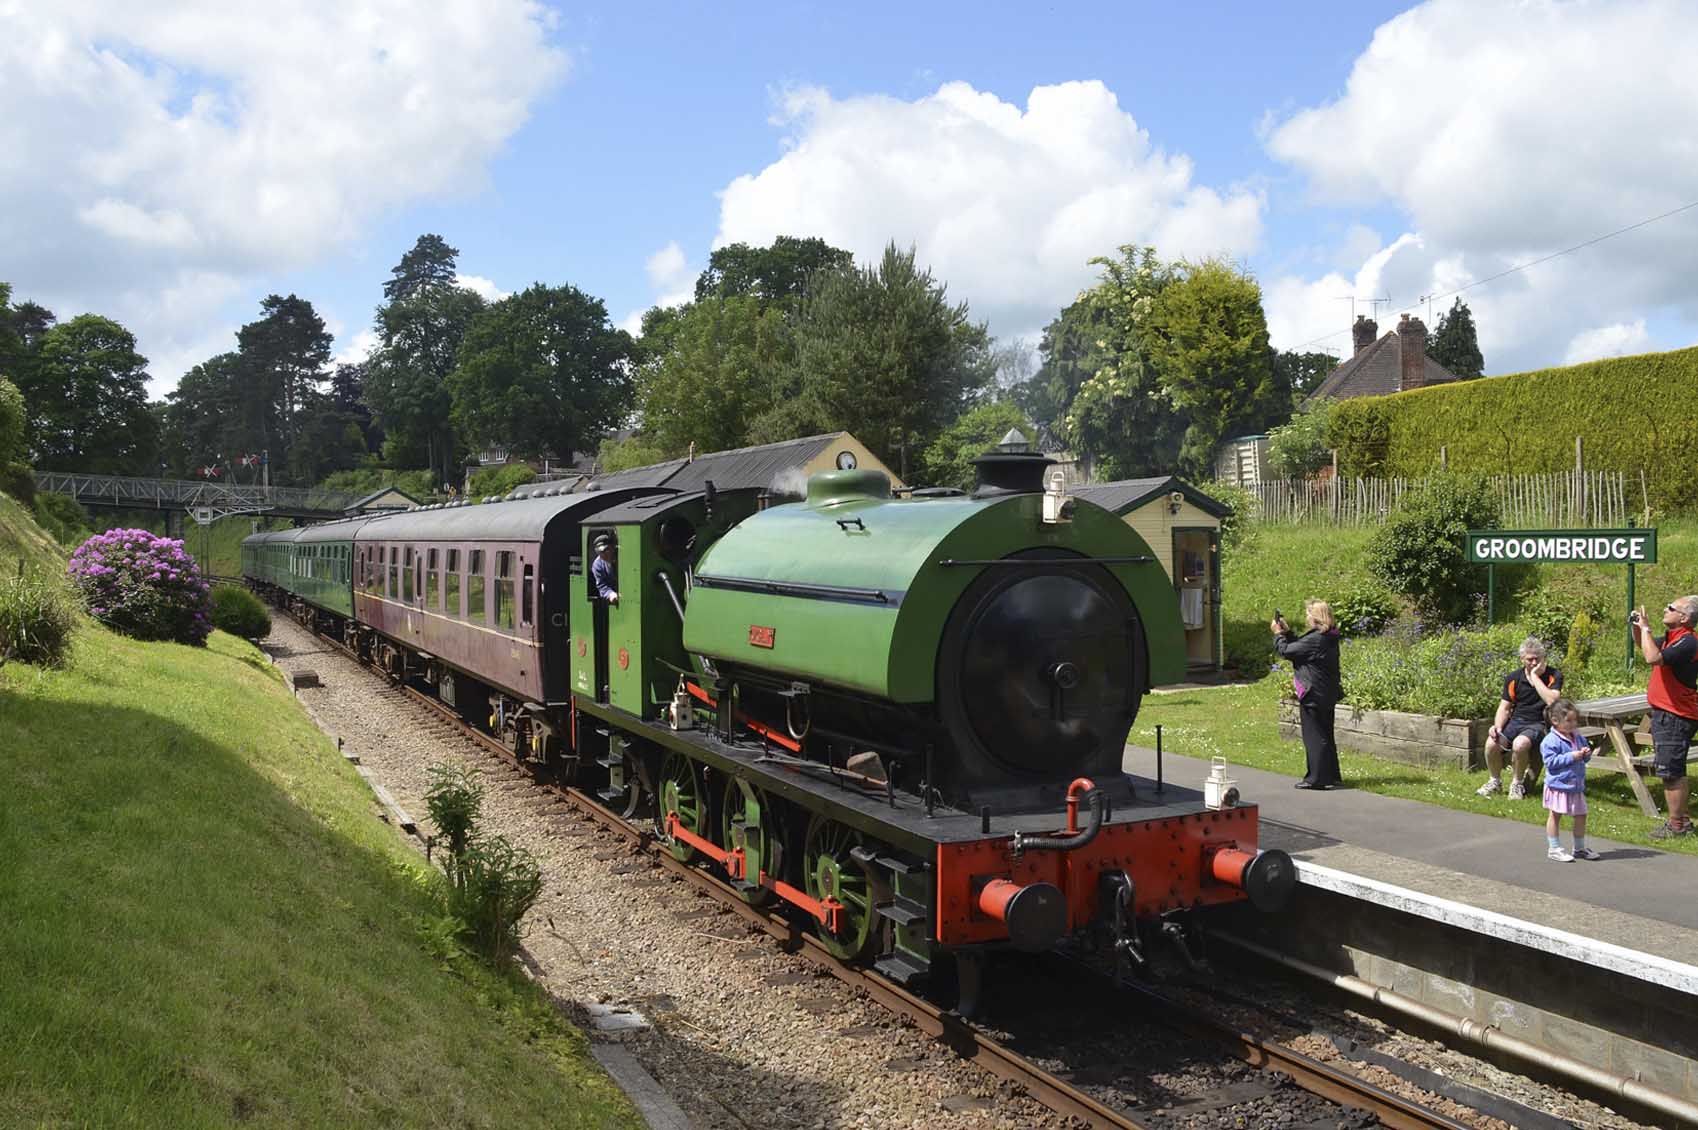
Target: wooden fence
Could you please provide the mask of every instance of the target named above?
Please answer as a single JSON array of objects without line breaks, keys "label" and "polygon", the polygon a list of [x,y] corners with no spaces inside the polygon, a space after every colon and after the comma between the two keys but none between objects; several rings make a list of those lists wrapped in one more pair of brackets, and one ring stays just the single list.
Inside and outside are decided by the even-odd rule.
[{"label": "wooden fence", "polygon": [[[1489,476],[1500,501],[1504,528],[1621,528],[1629,518],[1642,519],[1643,475],[1635,476],[1629,493],[1629,476],[1624,472],[1572,471],[1554,473]],[[1273,524],[1377,525],[1399,503],[1407,492],[1425,481],[1420,479],[1327,479],[1271,480],[1246,488],[1260,501],[1256,521]]]}]

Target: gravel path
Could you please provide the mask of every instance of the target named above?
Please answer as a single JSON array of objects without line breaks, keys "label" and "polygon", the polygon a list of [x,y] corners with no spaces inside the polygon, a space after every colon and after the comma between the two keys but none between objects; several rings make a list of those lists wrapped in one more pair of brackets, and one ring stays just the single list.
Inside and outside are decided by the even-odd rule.
[{"label": "gravel path", "polygon": [[528,963],[536,977],[562,1000],[630,1006],[649,1016],[654,1029],[625,1038],[625,1045],[702,1130],[881,1128],[1042,1128],[1068,1125],[1051,1112],[947,1051],[825,973],[817,973],[710,900],[636,855],[626,841],[536,790],[465,740],[444,735],[377,675],[361,668],[279,614],[265,647],[284,671],[314,670],[324,685],[299,691],[299,698],[322,728],[339,739],[424,828],[428,765],[447,762],[484,771],[484,825],[530,850],[542,865],[547,889],[523,928]]}]

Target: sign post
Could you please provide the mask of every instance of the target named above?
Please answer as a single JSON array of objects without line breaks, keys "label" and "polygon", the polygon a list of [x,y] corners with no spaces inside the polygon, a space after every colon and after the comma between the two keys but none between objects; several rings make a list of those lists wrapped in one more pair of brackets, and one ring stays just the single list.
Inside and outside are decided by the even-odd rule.
[{"label": "sign post", "polygon": [[[1464,547],[1466,561],[1488,565],[1488,624],[1495,620],[1495,565],[1502,563],[1553,563],[1623,565],[1627,567],[1627,610],[1631,613],[1635,602],[1635,565],[1654,564],[1657,559],[1657,529],[1637,528],[1630,518],[1627,529],[1600,530],[1471,530],[1466,532]],[[1627,664],[1630,670],[1634,659],[1630,630]]]}]

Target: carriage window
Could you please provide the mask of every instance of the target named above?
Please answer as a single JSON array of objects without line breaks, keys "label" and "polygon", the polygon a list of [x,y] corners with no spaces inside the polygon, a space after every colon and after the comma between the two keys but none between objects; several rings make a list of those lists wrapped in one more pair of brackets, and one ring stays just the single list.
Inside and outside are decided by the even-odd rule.
[{"label": "carriage window", "polygon": [[401,580],[402,584],[401,593],[401,601],[409,603],[413,601],[414,585],[414,551],[410,546],[405,549]]},{"label": "carriage window", "polygon": [[512,574],[512,554],[509,550],[496,553],[497,573],[495,588],[495,625],[506,631],[512,631],[514,627],[514,580]]},{"label": "carriage window", "polygon": [[433,608],[441,608],[441,585],[439,567],[439,551],[435,548],[430,548],[427,555],[427,573],[426,606]]},{"label": "carriage window", "polygon": [[460,603],[460,572],[459,549],[447,550],[445,584],[445,610],[448,615],[457,617],[462,615]]},{"label": "carriage window", "polygon": [[484,550],[470,550],[466,583],[467,619],[480,624],[486,620],[484,561]]},{"label": "carriage window", "polygon": [[391,545],[388,552],[388,582],[385,594],[392,597],[399,593],[400,588],[399,571],[399,547]]},{"label": "carriage window", "polygon": [[534,565],[526,564],[523,569],[522,605],[521,618],[522,624],[527,627],[531,626],[534,622],[534,598],[533,594],[534,578]]}]

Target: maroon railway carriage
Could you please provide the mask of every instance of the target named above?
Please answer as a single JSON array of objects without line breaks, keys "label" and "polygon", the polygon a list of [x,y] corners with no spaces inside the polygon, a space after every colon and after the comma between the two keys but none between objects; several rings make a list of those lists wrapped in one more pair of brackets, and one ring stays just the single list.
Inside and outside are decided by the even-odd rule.
[{"label": "maroon railway carriage", "polygon": [[638,496],[668,492],[665,488],[633,487],[576,494],[540,495],[487,506],[452,505],[416,510],[373,520],[359,529],[354,543],[353,594],[358,648],[397,677],[421,677],[466,718],[490,725],[511,748],[545,760],[563,749],[556,721],[568,703],[568,568],[581,543],[581,524],[600,512]]}]

